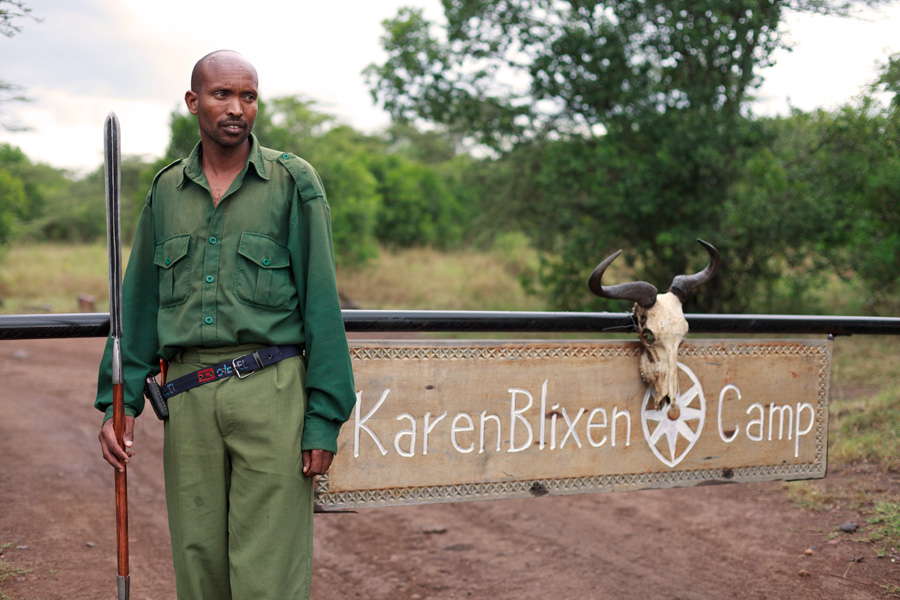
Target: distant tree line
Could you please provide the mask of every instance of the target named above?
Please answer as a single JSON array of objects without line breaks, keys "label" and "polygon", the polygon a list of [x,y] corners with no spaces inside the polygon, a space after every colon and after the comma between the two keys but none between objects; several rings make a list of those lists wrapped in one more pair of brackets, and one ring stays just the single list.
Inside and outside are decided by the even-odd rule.
[{"label": "distant tree line", "polygon": [[[366,135],[338,122],[331,116],[317,110],[314,103],[294,97],[281,97],[262,103],[254,131],[264,146],[291,151],[309,160],[322,175],[332,209],[333,230],[338,262],[349,267],[361,267],[383,247],[392,248],[426,246],[445,249],[483,242],[491,233],[478,225],[481,219],[477,181],[482,167],[476,159],[456,151],[452,142],[444,134],[420,132],[400,124],[379,135]],[[105,238],[105,217],[103,165],[83,176],[31,161],[19,148],[0,143],[0,246],[14,239],[83,242]],[[132,156],[122,160],[123,230],[127,239],[133,233],[138,216],[155,173],[174,160],[188,155],[199,139],[195,116],[175,111],[170,115],[170,142],[165,156],[151,163]]]}]

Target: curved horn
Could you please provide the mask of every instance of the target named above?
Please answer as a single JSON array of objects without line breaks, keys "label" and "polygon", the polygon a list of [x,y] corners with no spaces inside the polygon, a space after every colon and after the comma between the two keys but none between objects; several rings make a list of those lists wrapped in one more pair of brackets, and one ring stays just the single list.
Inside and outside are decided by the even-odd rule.
[{"label": "curved horn", "polygon": [[720,255],[716,248],[710,244],[698,238],[697,240],[707,251],[710,257],[708,265],[701,271],[692,275],[679,275],[674,278],[669,290],[677,296],[684,303],[692,289],[710,280],[717,272],[720,260]]},{"label": "curved horn", "polygon": [[655,304],[658,291],[656,287],[649,283],[640,281],[608,286],[603,286],[601,282],[603,274],[609,265],[622,253],[621,249],[607,258],[596,267],[589,279],[589,287],[594,294],[600,297],[610,299],[621,299],[632,300],[644,308],[649,308]]}]

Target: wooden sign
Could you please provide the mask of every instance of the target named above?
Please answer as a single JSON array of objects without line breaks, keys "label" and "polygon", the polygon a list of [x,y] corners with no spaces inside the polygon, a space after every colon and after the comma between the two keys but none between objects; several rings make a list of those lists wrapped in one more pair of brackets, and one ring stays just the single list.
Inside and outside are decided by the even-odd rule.
[{"label": "wooden sign", "polygon": [[652,410],[652,392],[638,377],[638,342],[581,341],[539,342],[436,341],[351,343],[358,404],[339,436],[339,450],[328,477],[320,478],[316,500],[326,509],[335,509],[699,485],[714,482],[741,482],[824,477],[826,469],[827,406],[832,343],[818,340],[774,341],[693,340],[683,342],[679,354],[679,398],[668,410]]}]

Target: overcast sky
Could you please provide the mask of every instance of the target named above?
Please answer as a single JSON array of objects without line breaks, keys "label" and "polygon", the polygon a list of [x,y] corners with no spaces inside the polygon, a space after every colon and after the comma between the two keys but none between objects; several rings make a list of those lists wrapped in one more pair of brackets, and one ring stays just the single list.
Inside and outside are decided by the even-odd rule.
[{"label": "overcast sky", "polygon": [[[387,115],[373,105],[361,73],[367,64],[384,59],[379,43],[381,21],[394,15],[400,5],[423,7],[428,18],[441,19],[440,0],[348,0],[329,2],[302,0],[259,0],[250,3],[227,0],[27,0],[42,23],[22,21],[23,32],[10,39],[0,38],[0,80],[23,86],[32,103],[0,105],[5,121],[13,119],[31,128],[30,132],[0,132],[0,140],[20,147],[33,160],[76,170],[93,169],[102,163],[102,123],[108,111],[116,111],[121,123],[123,153],[161,156],[168,141],[168,114],[182,103],[193,62],[213,49],[228,48],[241,52],[258,68],[262,98],[298,94],[317,100],[322,109],[363,131],[374,131],[388,123]],[[754,109],[759,114],[785,113],[790,105],[806,110],[835,107],[849,100],[874,78],[875,64],[886,59],[889,51],[900,51],[900,4],[885,10],[864,13],[860,20],[793,15],[787,26],[795,50],[778,54],[778,64],[762,73],[766,80]]]}]

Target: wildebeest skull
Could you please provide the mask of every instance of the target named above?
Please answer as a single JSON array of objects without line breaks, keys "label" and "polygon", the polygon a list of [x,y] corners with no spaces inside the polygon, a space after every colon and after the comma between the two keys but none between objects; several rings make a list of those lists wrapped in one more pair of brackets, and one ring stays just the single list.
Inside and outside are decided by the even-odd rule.
[{"label": "wildebeest skull", "polygon": [[719,253],[712,245],[698,239],[699,243],[706,249],[710,257],[709,264],[701,271],[692,275],[679,275],[675,277],[667,293],[658,294],[656,287],[649,283],[640,281],[604,287],[601,282],[603,274],[610,264],[621,254],[620,250],[608,257],[596,267],[589,279],[589,287],[593,293],[603,298],[633,300],[635,304],[633,309],[641,343],[640,368],[641,379],[653,389],[656,401],[655,409],[661,409],[668,403],[673,405],[678,396],[678,381],[677,358],[679,346],[688,331],[688,325],[683,313],[682,306],[692,289],[712,278],[717,270],[719,262]]}]

